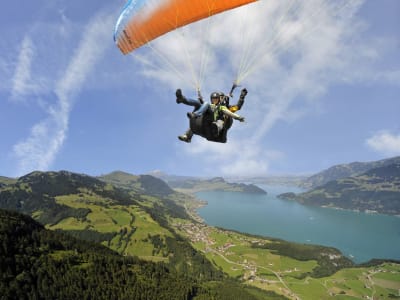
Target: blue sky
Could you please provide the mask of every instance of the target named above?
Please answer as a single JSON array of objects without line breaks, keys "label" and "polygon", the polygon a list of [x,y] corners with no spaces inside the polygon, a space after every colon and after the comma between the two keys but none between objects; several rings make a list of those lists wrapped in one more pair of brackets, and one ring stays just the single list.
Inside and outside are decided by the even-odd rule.
[{"label": "blue sky", "polygon": [[[310,0],[264,0],[186,27],[163,37],[127,56],[122,55],[113,42],[114,25],[126,1],[92,0],[17,0],[4,2],[0,11],[0,106],[0,175],[14,177],[36,170],[64,170],[95,175],[121,170],[136,174],[159,170],[172,174],[203,176],[250,176],[292,174],[310,174],[340,163],[378,160],[400,154],[400,2],[396,0],[348,0],[344,1]],[[227,144],[210,143],[196,135],[189,145],[176,139],[189,125],[185,114],[191,108],[175,102],[175,90],[180,87],[187,96],[194,97],[197,82],[206,98],[214,90],[228,91],[241,65],[240,84],[250,91],[240,114],[246,117],[246,123],[235,122],[230,132]],[[240,64],[241,58],[248,58],[246,64]]]}]

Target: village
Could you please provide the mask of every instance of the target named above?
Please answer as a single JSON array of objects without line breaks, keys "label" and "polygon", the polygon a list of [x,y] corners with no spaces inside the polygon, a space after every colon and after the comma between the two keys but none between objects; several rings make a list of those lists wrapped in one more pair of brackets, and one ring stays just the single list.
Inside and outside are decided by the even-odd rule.
[{"label": "village", "polygon": [[[192,243],[204,243],[204,253],[209,253],[211,252],[219,256],[232,266],[232,270],[243,270],[243,275],[242,280],[249,283],[258,282],[264,284],[282,284],[285,288],[279,288],[280,291],[291,299],[299,300],[300,299],[285,283],[280,275],[282,273],[292,273],[290,272],[301,271],[295,267],[293,270],[288,270],[277,272],[269,268],[262,266],[258,266],[253,262],[245,258],[240,262],[230,260],[230,259],[226,257],[234,253],[228,251],[229,249],[236,246],[233,242],[227,242],[222,245],[217,245],[217,242],[212,238],[210,236],[212,232],[223,234],[227,234],[227,231],[205,225],[204,223],[185,223],[183,224],[173,224],[177,229],[185,233]],[[243,236],[238,239],[245,244],[253,244],[264,245],[263,241],[253,238]],[[263,278],[257,275],[258,269],[265,269],[276,276],[276,280],[274,280]],[[273,267],[273,263],[269,263],[269,267]]]},{"label": "village", "polygon": [[[255,261],[244,257],[240,260],[234,260],[228,257],[236,256],[232,249],[237,246],[243,246],[243,244],[251,245],[255,244],[263,246],[267,242],[253,237],[242,235],[235,236],[236,244],[232,241],[222,242],[217,241],[212,237],[220,234],[224,236],[232,234],[232,232],[209,226],[203,223],[180,223],[173,225],[181,232],[190,239],[193,244],[201,242],[204,246],[202,251],[206,254],[211,253],[220,257],[231,266],[231,270],[236,271],[241,271],[242,274],[241,278],[244,282],[268,289],[275,289],[290,299],[298,300],[302,299],[293,290],[289,288],[288,283],[283,280],[285,274],[302,271],[296,266],[292,269],[282,270],[276,270],[272,262],[268,262],[264,265],[257,265]],[[364,288],[370,291],[371,295],[364,295],[362,299],[375,299],[375,284],[373,276],[378,273],[388,272],[378,268],[363,274],[366,278]],[[344,294],[343,290],[332,289],[328,287],[328,281],[325,281],[324,285],[327,290],[327,295],[334,296]],[[266,271],[276,278],[268,277],[258,275]],[[337,259],[338,255],[327,254],[331,260]],[[332,284],[339,283],[344,283],[336,280],[331,280]],[[308,284],[310,279],[306,279],[303,284]],[[399,295],[400,297],[400,290],[396,284]]]},{"label": "village", "polygon": [[[193,223],[188,223],[186,224],[180,224],[175,226],[180,230],[184,231],[192,243],[197,243],[199,242],[204,243],[205,247],[204,253],[213,252],[219,255],[224,258],[228,262],[240,266],[247,270],[251,271],[251,277],[255,276],[257,269],[257,267],[249,262],[245,259],[243,263],[233,262],[226,258],[227,253],[229,255],[228,250],[236,245],[234,243],[228,242],[223,245],[219,245],[215,247],[216,241],[212,238],[210,236],[211,231],[215,231],[218,233],[224,233],[226,232],[217,228],[212,228],[204,224],[200,223],[195,224]],[[248,242],[255,243],[259,241],[255,240],[248,240],[243,237],[243,242]],[[246,278],[248,281],[249,277]]]}]

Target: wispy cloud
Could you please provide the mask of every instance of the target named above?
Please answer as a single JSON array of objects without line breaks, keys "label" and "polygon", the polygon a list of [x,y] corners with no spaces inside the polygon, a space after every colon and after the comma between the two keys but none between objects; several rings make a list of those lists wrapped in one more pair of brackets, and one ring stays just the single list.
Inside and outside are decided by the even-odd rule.
[{"label": "wispy cloud", "polygon": [[366,145],[375,151],[386,156],[391,156],[400,155],[400,134],[395,134],[387,130],[383,130],[375,134],[371,137],[366,140]]},{"label": "wispy cloud", "polygon": [[[83,87],[88,77],[93,71],[97,62],[101,59],[109,44],[109,30],[112,26],[113,19],[110,16],[98,15],[93,18],[82,32],[82,37],[78,46],[73,53],[71,58],[64,72],[61,77],[52,88],[53,92],[56,96],[56,102],[47,109],[47,117],[33,126],[29,137],[13,146],[14,153],[18,160],[18,165],[17,176],[33,170],[46,170],[51,166],[67,137],[70,112],[71,112],[76,96]],[[32,57],[30,50],[31,42],[27,41],[25,53],[21,54],[20,63],[21,69],[18,81],[21,82],[33,75],[29,73],[29,67]]]},{"label": "wispy cloud", "polygon": [[[280,153],[276,148],[268,151],[265,147],[268,133],[278,122],[291,122],[313,109],[308,109],[333,83],[371,80],[372,69],[368,67],[372,54],[377,61],[380,51],[374,51],[373,45],[361,44],[357,34],[364,29],[363,22],[356,17],[356,13],[363,4],[364,0],[337,1],[333,2],[322,0],[299,1],[289,0],[287,1],[262,1],[216,17],[212,26],[212,32],[208,38],[209,47],[207,72],[204,79],[204,87],[210,88],[226,87],[227,74],[235,74],[238,67],[242,67],[238,78],[249,88],[248,102],[242,111],[247,117],[247,127],[237,123],[231,132],[228,146],[198,141],[187,153],[201,159],[205,157],[203,165],[214,168],[214,172],[233,173],[254,170],[258,173],[266,172],[272,159],[284,159],[284,152],[278,157],[267,156],[267,152]],[[201,38],[206,22],[184,29],[184,44],[177,45],[176,34],[172,33],[153,44],[180,70],[191,70],[187,66],[190,61],[184,49],[194,58],[202,57]],[[168,84],[173,84],[171,76],[145,68],[146,74]],[[360,78],[359,67],[362,66],[364,77]],[[193,66],[200,66],[199,60],[194,60]],[[236,155],[229,149],[234,149],[241,154]],[[293,107],[301,107],[301,111],[295,111]],[[396,73],[386,74],[390,77],[395,77]],[[192,78],[189,73],[183,78]],[[239,27],[245,28],[245,35]],[[189,83],[183,88],[190,89]],[[216,158],[210,163],[210,157]]]},{"label": "wispy cloud", "polygon": [[[191,145],[187,148],[187,152],[194,157],[195,157],[197,162],[204,167],[204,172],[211,176],[216,173],[229,176],[236,174],[240,174],[242,176],[252,176],[265,175],[269,170],[269,162],[282,160],[285,154],[278,151],[264,149],[259,144],[253,143],[247,140],[235,139],[230,140],[228,144],[211,143],[202,139],[194,137]],[[182,148],[182,145],[180,145],[180,152]],[[218,169],[216,171],[216,165]]]},{"label": "wispy cloud", "polygon": [[21,46],[19,50],[19,54],[15,71],[12,81],[11,99],[17,99],[21,96],[31,93],[35,89],[35,85],[33,83],[31,79],[31,67],[34,56],[35,51],[33,43],[30,37],[26,36],[22,41]]},{"label": "wispy cloud", "polygon": [[[229,135],[228,145],[217,145],[194,137],[192,147],[183,147],[189,156],[195,158],[206,169],[226,174],[253,170],[257,173],[267,172],[272,161],[285,159],[285,154],[277,149],[268,149],[268,132],[281,122],[295,122],[308,114],[319,110],[318,100],[335,84],[342,83],[351,85],[378,81],[387,84],[398,84],[399,72],[389,68],[382,62],[386,52],[395,53],[396,43],[381,39],[364,39],[364,33],[368,28],[366,21],[359,18],[358,12],[366,0],[341,0],[337,1],[317,0],[303,1],[293,0],[261,1],[214,17],[170,33],[152,42],[152,51],[147,48],[137,54],[141,59],[152,63],[143,65],[143,74],[168,86],[181,87],[187,95],[193,96],[197,83],[205,91],[228,89],[232,79],[238,79],[249,89],[248,100],[240,113],[246,116],[247,124],[235,124]],[[202,62],[207,62],[206,73],[201,73]],[[270,153],[278,153],[281,155],[271,157]]]}]

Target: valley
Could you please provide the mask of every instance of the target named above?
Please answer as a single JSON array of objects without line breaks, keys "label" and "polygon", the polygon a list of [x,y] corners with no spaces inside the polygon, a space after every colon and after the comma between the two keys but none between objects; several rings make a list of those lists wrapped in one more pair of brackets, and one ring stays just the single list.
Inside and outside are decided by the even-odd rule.
[{"label": "valley", "polygon": [[[187,279],[187,285],[193,287],[194,299],[207,299],[200,295],[217,295],[215,299],[225,299],[223,295],[243,293],[242,299],[350,299],[397,298],[400,287],[400,263],[387,261],[373,261],[364,265],[356,265],[334,248],[293,243],[277,239],[251,235],[206,225],[195,211],[206,203],[197,201],[193,196],[170,189],[163,181],[150,176],[130,176],[118,174],[118,178],[110,176],[102,180],[85,175],[63,172],[35,172],[14,180],[5,180],[0,190],[0,204],[2,209],[17,210],[29,215],[42,223],[48,230],[99,244],[113,250],[120,257],[134,257],[144,262],[154,263],[161,268],[166,268]],[[51,260],[61,261],[75,252],[66,247],[63,251],[56,250],[49,253]],[[221,290],[217,286],[226,287]],[[92,263],[84,262],[85,266]]]},{"label": "valley", "polygon": [[[397,293],[400,288],[400,269],[398,264],[388,262],[371,267],[354,266],[344,268],[329,276],[313,277],[313,270],[318,267],[318,258],[306,260],[300,260],[287,256],[280,255],[275,251],[261,247],[277,241],[212,227],[202,224],[186,222],[173,224],[179,232],[189,238],[194,247],[205,254],[208,259],[217,267],[221,269],[230,276],[236,278],[249,285],[280,294],[289,299],[337,299],[343,297],[351,297],[355,299],[384,299],[400,297]],[[322,254],[333,264],[339,263],[341,255],[327,248]],[[299,249],[305,245],[294,245]]]}]

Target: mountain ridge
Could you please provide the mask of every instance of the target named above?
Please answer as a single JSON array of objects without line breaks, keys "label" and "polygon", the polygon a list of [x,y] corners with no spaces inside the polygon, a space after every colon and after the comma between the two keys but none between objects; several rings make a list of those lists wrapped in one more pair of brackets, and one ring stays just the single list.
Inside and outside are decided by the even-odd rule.
[{"label": "mountain ridge", "polygon": [[261,194],[267,194],[267,192],[261,188],[253,184],[238,183],[234,183],[228,182],[222,177],[214,177],[209,179],[197,179],[199,178],[172,180],[168,181],[168,184],[175,190],[187,193],[195,193],[201,191],[226,191],[239,192]]},{"label": "mountain ridge", "polygon": [[374,212],[392,215],[400,215],[400,162],[395,161],[391,164],[384,164],[378,167],[367,170],[366,172],[355,176],[342,178],[330,181],[306,192],[298,194],[290,193],[283,194],[278,197],[297,201],[304,204],[330,207],[370,212]]},{"label": "mountain ridge", "polygon": [[376,161],[364,162],[354,162],[346,164],[341,164],[335,165],[327,169],[317,173],[309,177],[302,182],[301,186],[304,188],[311,189],[316,187],[327,183],[330,181],[339,179],[347,177],[352,177],[366,172],[371,169],[378,168],[376,167],[384,166],[395,163],[400,163],[400,156],[384,159]]},{"label": "mountain ridge", "polygon": [[115,171],[108,174],[103,175],[96,177],[103,181],[117,186],[123,188],[136,190],[137,192],[141,192],[157,196],[167,196],[173,194],[174,192],[168,185],[167,183],[160,179],[151,175],[143,174],[145,175],[134,175],[126,172],[120,171]]},{"label": "mountain ridge", "polygon": [[[206,299],[210,296],[220,299],[227,299],[239,294],[244,299],[258,300],[263,298],[253,296],[254,292],[261,293],[253,288],[247,288],[237,283],[221,279],[218,286],[211,281],[194,280],[164,264],[156,263],[141,260],[136,257],[124,257],[106,247],[74,238],[56,231],[46,230],[44,226],[25,215],[0,209],[0,235],[3,247],[0,253],[1,264],[0,281],[0,294],[6,299],[132,299]],[[283,299],[277,295],[270,293],[272,299]]]}]

